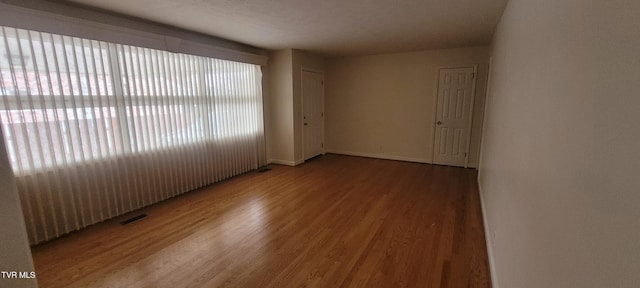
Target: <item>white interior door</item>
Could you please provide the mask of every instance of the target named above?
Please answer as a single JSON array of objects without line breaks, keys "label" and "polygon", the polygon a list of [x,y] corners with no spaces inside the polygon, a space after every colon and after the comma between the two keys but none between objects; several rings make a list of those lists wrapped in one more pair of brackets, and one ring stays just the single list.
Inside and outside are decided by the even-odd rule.
[{"label": "white interior door", "polygon": [[464,68],[446,68],[440,69],[438,87],[437,104],[435,130],[433,159],[435,164],[465,167],[467,163],[469,144],[469,139],[473,107],[475,84],[475,67],[466,67]]},{"label": "white interior door", "polygon": [[303,110],[303,126],[304,148],[304,160],[323,154],[324,130],[324,114],[323,109],[324,85],[323,74],[304,70],[302,72],[302,88]]}]

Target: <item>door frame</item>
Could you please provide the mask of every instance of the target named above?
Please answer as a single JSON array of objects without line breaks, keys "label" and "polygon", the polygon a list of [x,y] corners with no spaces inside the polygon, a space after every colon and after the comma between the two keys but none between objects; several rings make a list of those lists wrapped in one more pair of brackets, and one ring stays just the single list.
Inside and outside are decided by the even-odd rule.
[{"label": "door frame", "polygon": [[322,129],[321,134],[323,146],[322,147],[322,155],[324,155],[326,151],[326,147],[324,146],[325,140],[325,115],[324,117],[325,109],[325,87],[324,83],[325,79],[325,72],[321,70],[313,69],[314,68],[300,67],[300,92],[301,108],[301,112],[299,121],[303,124],[301,125],[302,153],[302,163],[306,162],[305,155],[305,144],[304,119],[304,91],[303,72],[317,73],[321,75],[323,83],[322,86],[321,100],[322,114]]},{"label": "door frame", "polygon": [[476,88],[478,76],[478,64],[470,64],[468,65],[438,66],[437,75],[435,82],[434,101],[432,121],[432,130],[431,141],[432,145],[431,154],[431,164],[435,164],[435,147],[436,121],[438,105],[438,96],[440,78],[440,74],[441,70],[446,69],[473,68],[473,73],[474,73],[471,96],[471,109],[468,122],[469,131],[468,131],[466,147],[465,152],[466,154],[465,159],[464,168],[468,168],[469,160],[469,154],[470,148],[473,119],[475,104],[475,100]]}]

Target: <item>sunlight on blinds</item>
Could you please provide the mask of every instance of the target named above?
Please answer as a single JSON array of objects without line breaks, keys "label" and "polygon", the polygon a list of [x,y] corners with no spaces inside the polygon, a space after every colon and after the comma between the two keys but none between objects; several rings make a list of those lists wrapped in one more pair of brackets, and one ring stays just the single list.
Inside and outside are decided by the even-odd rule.
[{"label": "sunlight on blinds", "polygon": [[256,168],[265,163],[260,66],[256,65],[209,58],[6,27],[1,27],[0,39],[0,119],[10,160],[17,180],[31,241],[37,243],[138,208]]}]

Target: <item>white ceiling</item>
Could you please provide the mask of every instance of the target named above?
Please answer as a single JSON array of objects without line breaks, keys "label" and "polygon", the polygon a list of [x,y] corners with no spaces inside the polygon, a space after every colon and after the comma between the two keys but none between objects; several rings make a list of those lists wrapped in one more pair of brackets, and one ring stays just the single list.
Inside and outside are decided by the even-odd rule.
[{"label": "white ceiling", "polygon": [[321,0],[314,1],[294,0],[69,0],[74,2],[207,34],[267,49],[295,48],[315,52],[329,56],[360,55],[482,45],[489,44],[494,30],[500,18],[507,0]]}]

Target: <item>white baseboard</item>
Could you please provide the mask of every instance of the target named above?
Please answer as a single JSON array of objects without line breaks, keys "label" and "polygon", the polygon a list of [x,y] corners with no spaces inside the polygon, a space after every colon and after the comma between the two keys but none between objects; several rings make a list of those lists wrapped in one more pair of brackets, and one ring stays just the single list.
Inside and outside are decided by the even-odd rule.
[{"label": "white baseboard", "polygon": [[373,158],[391,160],[403,161],[410,162],[422,163],[433,164],[425,159],[417,158],[405,157],[401,156],[381,154],[371,153],[367,153],[347,151],[333,150],[327,150],[326,153],[346,155],[353,156]]},{"label": "white baseboard", "polygon": [[487,217],[484,198],[483,187],[478,176],[477,183],[478,181],[478,186],[481,205],[482,214],[484,227],[487,250],[492,287],[499,288],[498,280],[496,272],[495,260],[493,250],[493,240],[491,236],[490,227]]},{"label": "white baseboard", "polygon": [[277,164],[289,166],[296,166],[301,164],[305,162],[300,160],[296,161],[283,160],[277,159],[270,159],[266,161],[269,164]]}]

